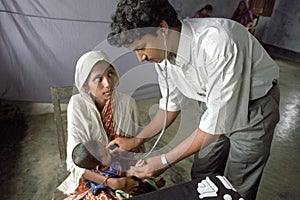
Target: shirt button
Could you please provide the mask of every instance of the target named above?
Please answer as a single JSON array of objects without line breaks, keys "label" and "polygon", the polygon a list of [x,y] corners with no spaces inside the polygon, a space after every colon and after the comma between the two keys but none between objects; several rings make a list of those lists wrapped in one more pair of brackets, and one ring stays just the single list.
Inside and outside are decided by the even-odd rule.
[{"label": "shirt button", "polygon": [[204,97],[205,95],[206,97],[206,89],[205,88],[201,88],[199,92],[197,92],[197,94]]},{"label": "shirt button", "polygon": [[205,97],[207,95],[203,92],[197,92],[198,95]]}]

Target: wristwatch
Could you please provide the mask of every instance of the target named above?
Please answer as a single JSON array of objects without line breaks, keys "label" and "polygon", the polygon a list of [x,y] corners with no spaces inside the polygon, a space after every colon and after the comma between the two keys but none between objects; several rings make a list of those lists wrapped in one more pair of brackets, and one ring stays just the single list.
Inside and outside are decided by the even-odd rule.
[{"label": "wristwatch", "polygon": [[161,160],[164,167],[166,168],[170,168],[172,165],[167,161],[166,156],[167,155],[163,154],[161,156]]}]

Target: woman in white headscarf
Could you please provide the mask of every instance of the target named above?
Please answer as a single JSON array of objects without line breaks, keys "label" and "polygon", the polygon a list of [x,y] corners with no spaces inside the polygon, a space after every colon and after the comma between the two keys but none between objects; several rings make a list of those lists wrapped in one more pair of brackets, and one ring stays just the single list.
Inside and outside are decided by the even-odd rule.
[{"label": "woman in white headscarf", "polygon": [[138,131],[138,114],[135,100],[128,96],[115,91],[119,79],[116,71],[108,59],[105,53],[101,51],[90,51],[81,56],[76,65],[75,78],[75,84],[80,94],[73,95],[70,100],[67,111],[68,129],[67,156],[67,170],[71,172],[68,178],[57,188],[61,191],[68,195],[68,199],[99,199],[104,196],[108,199],[115,199],[114,194],[104,190],[99,196],[93,196],[90,189],[85,186],[84,178],[107,186],[115,190],[117,189],[122,190],[128,193],[133,193],[142,182],[132,177],[112,178],[103,176],[91,170],[80,168],[75,165],[72,160],[72,152],[75,146],[79,143],[83,143],[92,140],[98,140],[106,146],[109,142],[117,137],[124,136],[130,137],[135,135]]}]

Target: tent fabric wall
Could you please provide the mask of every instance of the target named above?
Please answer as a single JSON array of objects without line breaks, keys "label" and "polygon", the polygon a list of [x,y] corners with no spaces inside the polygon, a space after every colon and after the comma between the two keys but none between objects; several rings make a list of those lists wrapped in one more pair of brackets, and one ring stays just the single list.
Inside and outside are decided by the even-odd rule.
[{"label": "tent fabric wall", "polygon": [[[300,53],[300,25],[299,27],[300,19],[300,0],[275,0],[275,3],[272,15],[269,17],[260,17],[258,26],[256,36],[260,41],[266,44],[293,51],[293,52]],[[180,0],[168,0],[176,6],[177,4],[177,11],[179,14],[180,18],[184,18],[189,17],[197,10],[201,8],[207,4],[211,4],[213,7],[213,11],[211,16],[215,17],[230,18],[237,6],[240,0]]]},{"label": "tent fabric wall", "polygon": [[[84,52],[95,49],[106,51],[119,72],[120,76],[124,76],[120,85],[120,90],[138,96],[137,98],[151,97],[159,95],[157,84],[157,76],[153,66],[144,66],[145,72],[139,67],[145,65],[138,62],[133,52],[129,52],[121,48],[112,47],[106,43],[106,37],[110,30],[110,18],[114,11],[118,0],[91,0],[87,1],[75,0],[53,0],[49,1],[37,0],[0,0],[0,99],[43,102],[51,102],[49,86],[57,86],[74,85],[74,69],[76,61]],[[281,48],[299,52],[299,0],[292,0],[286,4],[284,0],[276,0],[273,15],[269,17],[261,17],[256,37],[264,43],[274,45]],[[168,0],[173,4],[181,18],[189,17],[197,9],[208,3],[214,5],[213,16],[229,18],[240,0],[206,0],[200,2],[196,0]],[[148,80],[142,84],[139,78]]]},{"label": "tent fabric wall", "polygon": [[[74,69],[77,59],[88,50],[99,49],[110,51],[108,46],[98,45],[105,42],[106,37],[110,30],[110,17],[114,12],[117,0],[92,0],[88,1],[72,0],[31,1],[15,0],[2,0],[0,3],[0,66],[0,99],[10,100],[44,102],[51,102],[49,86],[62,86],[74,84]],[[135,59],[126,59],[129,64],[125,64],[128,69],[122,69],[121,75],[128,71]],[[133,54],[123,53],[133,58]],[[118,63],[116,55],[113,60]],[[154,68],[151,73],[155,74]],[[121,64],[124,65],[124,59]]]}]

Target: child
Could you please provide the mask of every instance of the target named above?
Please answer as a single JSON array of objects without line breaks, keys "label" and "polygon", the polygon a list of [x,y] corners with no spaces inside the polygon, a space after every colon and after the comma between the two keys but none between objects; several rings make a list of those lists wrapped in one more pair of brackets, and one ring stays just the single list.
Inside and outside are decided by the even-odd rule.
[{"label": "child", "polygon": [[[134,154],[130,152],[123,152],[117,155],[110,153],[100,141],[91,140],[85,143],[81,143],[77,144],[73,150],[72,155],[73,162],[79,167],[96,171],[100,174],[107,177],[103,184],[97,183],[86,179],[86,186],[92,190],[93,195],[97,195],[103,190],[109,190],[113,192],[117,195],[119,199],[125,198],[129,198],[131,196],[123,191],[119,190],[114,191],[106,185],[107,180],[112,177],[118,177],[131,176],[127,172],[131,165],[135,164],[137,160],[134,158]],[[153,191],[161,187],[165,184],[164,180],[160,179],[157,183],[152,179],[146,178],[142,180],[145,184],[145,187],[143,188],[143,192],[148,192]]]}]

